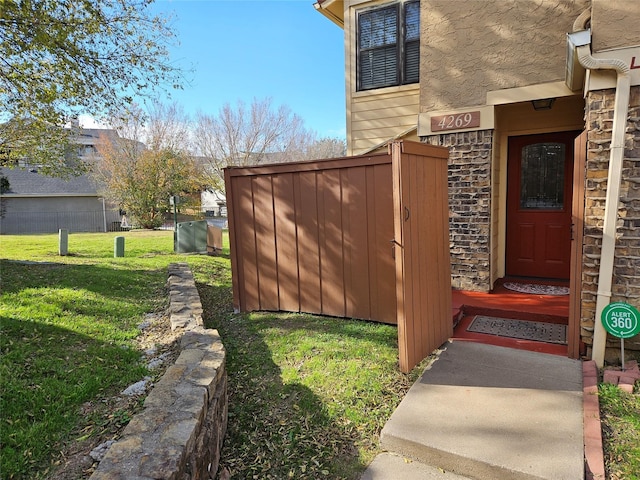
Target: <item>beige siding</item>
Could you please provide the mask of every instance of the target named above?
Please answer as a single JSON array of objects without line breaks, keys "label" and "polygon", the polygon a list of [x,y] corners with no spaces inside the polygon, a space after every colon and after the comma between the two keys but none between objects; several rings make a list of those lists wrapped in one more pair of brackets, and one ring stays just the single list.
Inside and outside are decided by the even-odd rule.
[{"label": "beige siding", "polygon": [[345,57],[346,98],[347,108],[347,154],[352,155],[357,155],[374,149],[385,142],[398,137],[413,140],[418,140],[416,133],[412,131],[405,135],[407,131],[417,126],[417,122],[419,110],[419,84],[385,88],[362,92],[356,92],[356,16],[358,9],[390,3],[386,0],[382,1],[366,2],[359,0],[348,0],[344,2]]},{"label": "beige siding", "polygon": [[393,138],[417,125],[419,106],[419,90],[417,86],[411,88],[392,89],[391,93],[385,93],[385,89],[375,90],[368,92],[359,92],[350,98],[351,108],[348,117],[348,131],[350,131],[352,154],[362,153],[381,143]]}]

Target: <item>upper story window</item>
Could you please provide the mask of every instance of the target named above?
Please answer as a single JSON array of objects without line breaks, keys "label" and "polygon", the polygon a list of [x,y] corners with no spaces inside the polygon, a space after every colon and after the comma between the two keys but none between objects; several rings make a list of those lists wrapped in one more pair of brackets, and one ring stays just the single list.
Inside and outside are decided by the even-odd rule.
[{"label": "upper story window", "polygon": [[86,145],[80,150],[80,155],[87,156],[91,156],[97,154],[97,148],[93,145]]},{"label": "upper story window", "polygon": [[358,90],[365,90],[391,86],[415,83],[419,82],[420,10],[419,1],[413,0],[361,11],[357,17],[357,74]]}]

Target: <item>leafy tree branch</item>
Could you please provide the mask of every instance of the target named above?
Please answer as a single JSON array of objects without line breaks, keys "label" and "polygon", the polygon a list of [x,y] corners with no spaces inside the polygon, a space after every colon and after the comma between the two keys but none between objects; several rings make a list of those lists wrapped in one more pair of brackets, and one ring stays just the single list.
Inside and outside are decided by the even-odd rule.
[{"label": "leafy tree branch", "polygon": [[17,159],[30,158],[56,173],[63,169],[60,154],[69,156],[74,134],[73,129],[63,129],[59,134],[51,134],[50,129],[60,127],[82,112],[99,117],[126,110],[136,98],[150,98],[157,88],[180,87],[181,74],[169,61],[168,47],[176,40],[167,18],[153,15],[149,8],[153,0],[3,0],[0,4],[0,121],[13,121],[13,127],[0,130],[1,165],[13,165]]}]

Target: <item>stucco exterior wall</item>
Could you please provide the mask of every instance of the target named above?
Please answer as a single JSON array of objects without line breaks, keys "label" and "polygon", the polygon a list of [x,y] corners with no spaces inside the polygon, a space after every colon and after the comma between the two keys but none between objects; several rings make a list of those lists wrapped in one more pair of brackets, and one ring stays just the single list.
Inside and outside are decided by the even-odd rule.
[{"label": "stucco exterior wall", "polygon": [[487,91],[519,87],[564,80],[565,66],[566,33],[571,31],[574,20],[590,4],[589,0],[478,0],[465,2],[464,8],[461,3],[448,0],[421,0],[421,103],[420,112],[425,112],[485,104]]},{"label": "stucco exterior wall", "polygon": [[623,47],[640,45],[640,12],[638,0],[592,0],[591,24],[592,36],[592,51],[596,52]]}]

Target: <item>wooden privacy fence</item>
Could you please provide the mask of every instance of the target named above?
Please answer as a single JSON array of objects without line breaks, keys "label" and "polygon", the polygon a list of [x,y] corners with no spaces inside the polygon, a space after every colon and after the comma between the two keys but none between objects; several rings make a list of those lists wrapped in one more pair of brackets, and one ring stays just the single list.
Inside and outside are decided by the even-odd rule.
[{"label": "wooden privacy fence", "polygon": [[267,310],[301,312],[371,320],[398,325],[400,368],[406,372],[445,341],[452,334],[447,188],[447,149],[414,142],[401,141],[390,144],[388,153],[345,158],[252,167],[232,167],[225,170],[233,282],[234,308],[239,311]]}]

